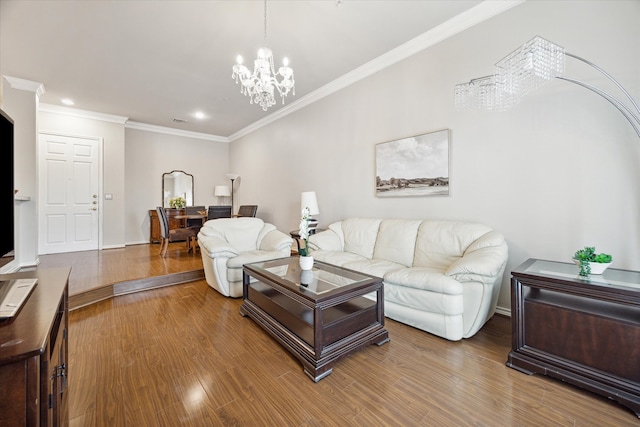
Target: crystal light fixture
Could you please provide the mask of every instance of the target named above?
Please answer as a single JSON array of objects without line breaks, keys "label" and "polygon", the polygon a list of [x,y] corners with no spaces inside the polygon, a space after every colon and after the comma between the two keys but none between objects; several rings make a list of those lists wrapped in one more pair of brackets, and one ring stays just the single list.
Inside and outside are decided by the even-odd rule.
[{"label": "crystal light fixture", "polygon": [[[540,37],[536,36],[495,64],[495,75],[474,79],[466,83],[456,85],[454,91],[454,101],[457,109],[461,111],[475,109],[490,111],[496,110],[501,111],[506,110],[518,104],[523,96],[542,86],[555,78],[573,83],[585,88],[599,95],[608,101],[622,113],[640,138],[640,108],[629,92],[622,87],[620,83],[598,66],[578,56],[565,52],[564,48]],[[613,82],[632,106],[629,106],[619,99],[608,93],[590,84],[565,76],[565,62],[566,56],[578,60],[592,67]]]},{"label": "crystal light fixture", "polygon": [[[275,71],[272,51],[266,47],[267,33],[267,1],[264,0],[264,47],[259,49],[257,58],[254,62],[254,70],[252,74],[244,64],[241,56],[237,56],[237,64],[233,66],[233,71],[232,78],[236,80],[236,84],[241,83],[241,91],[245,96],[249,96],[251,104],[255,103],[260,105],[264,112],[276,103],[274,95],[277,89],[284,105],[284,99],[291,90],[295,96],[295,83],[293,75],[293,70],[289,67],[287,58],[283,58],[283,66],[279,68],[277,74]],[[278,81],[278,77],[281,77],[281,81]]]}]

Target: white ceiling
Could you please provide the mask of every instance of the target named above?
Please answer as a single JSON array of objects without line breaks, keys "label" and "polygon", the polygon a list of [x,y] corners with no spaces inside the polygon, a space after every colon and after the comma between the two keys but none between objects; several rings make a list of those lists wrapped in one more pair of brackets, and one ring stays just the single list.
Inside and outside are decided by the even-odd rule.
[{"label": "white ceiling", "polygon": [[[126,117],[136,122],[228,137],[267,117],[283,107],[280,101],[266,113],[257,105],[251,105],[231,77],[234,60],[240,53],[250,65],[263,42],[264,26],[264,3],[260,1],[99,1],[44,1],[0,0],[0,74],[42,83],[46,91],[41,98],[42,103],[61,105],[60,99],[66,97],[75,100],[74,108]],[[280,1],[268,1],[267,45],[273,50],[276,68],[284,56],[289,58],[296,80],[296,95],[287,97],[285,106],[293,105],[357,69],[462,13],[470,14],[482,1],[447,0],[397,1],[372,0]],[[208,117],[198,121],[192,114],[199,109]],[[184,124],[173,123],[173,117],[187,120]]]}]

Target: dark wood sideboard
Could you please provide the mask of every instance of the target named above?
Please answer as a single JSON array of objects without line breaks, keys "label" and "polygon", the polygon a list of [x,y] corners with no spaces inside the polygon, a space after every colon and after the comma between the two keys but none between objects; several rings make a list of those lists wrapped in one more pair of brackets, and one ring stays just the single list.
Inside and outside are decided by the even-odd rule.
[{"label": "dark wood sideboard", "polygon": [[0,426],[62,426],[68,424],[67,387],[68,363],[68,281],[71,268],[51,268],[19,273],[0,275],[0,280],[37,277],[38,282],[15,318],[0,320]]},{"label": "dark wood sideboard", "polygon": [[[151,209],[153,210],[149,210],[150,222],[150,243],[159,243],[161,239],[160,225],[158,215],[156,209]],[[177,219],[174,217],[186,214],[186,209],[165,208],[169,224],[169,229],[173,229],[180,228],[185,226],[185,219]]]},{"label": "dark wood sideboard", "polygon": [[512,349],[508,356],[507,366],[528,374],[543,374],[599,394],[618,402],[632,410],[640,418],[640,272],[608,268],[602,275],[592,275],[585,279],[578,276],[578,266],[574,264],[530,259],[512,271],[511,287]]}]

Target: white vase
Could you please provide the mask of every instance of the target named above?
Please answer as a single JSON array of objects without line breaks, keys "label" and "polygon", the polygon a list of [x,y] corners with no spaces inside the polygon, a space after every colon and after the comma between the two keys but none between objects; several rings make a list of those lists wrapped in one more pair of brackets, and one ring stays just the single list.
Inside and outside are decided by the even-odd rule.
[{"label": "white vase", "polygon": [[[589,262],[590,270],[591,268],[591,273],[589,274],[598,275],[605,273],[603,272],[613,263],[603,263]],[[578,260],[574,259],[574,261],[578,266],[580,263]]]},{"label": "white vase", "polygon": [[314,275],[313,271],[309,269],[310,270],[302,270],[301,272],[300,283],[301,285],[306,287],[310,285],[313,281],[314,277]]},{"label": "white vase", "polygon": [[302,270],[312,270],[314,261],[312,256],[300,256],[299,259],[299,263]]}]

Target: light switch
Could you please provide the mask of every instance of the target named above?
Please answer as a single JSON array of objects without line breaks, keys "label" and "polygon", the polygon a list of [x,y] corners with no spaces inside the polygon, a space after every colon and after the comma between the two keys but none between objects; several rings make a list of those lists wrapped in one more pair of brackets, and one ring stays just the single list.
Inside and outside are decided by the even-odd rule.
[{"label": "light switch", "polygon": [[112,193],[105,193],[105,197],[104,195],[105,200],[112,200],[113,198],[113,197]]}]

